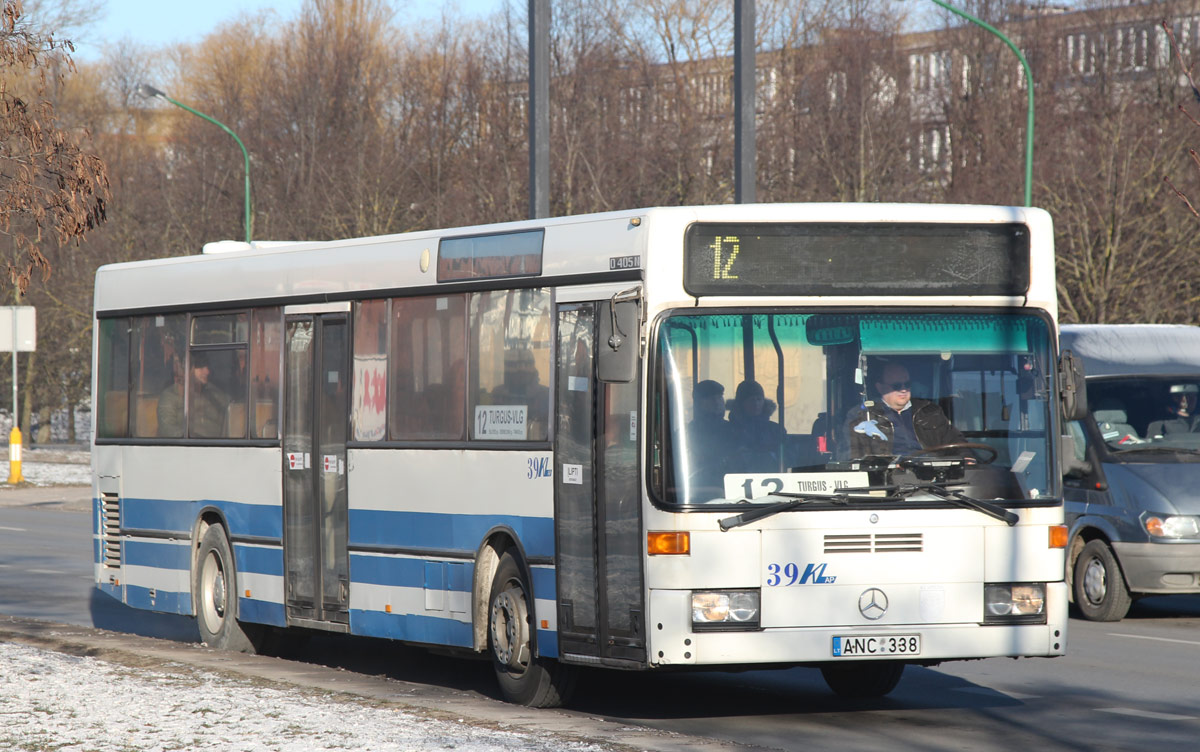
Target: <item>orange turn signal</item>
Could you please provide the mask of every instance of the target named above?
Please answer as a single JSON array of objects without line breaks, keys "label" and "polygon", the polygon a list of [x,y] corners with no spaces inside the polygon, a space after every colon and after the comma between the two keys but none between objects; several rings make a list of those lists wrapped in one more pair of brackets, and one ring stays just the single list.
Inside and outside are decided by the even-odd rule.
[{"label": "orange turn signal", "polygon": [[686,555],[690,553],[690,534],[686,532],[648,532],[648,555]]},{"label": "orange turn signal", "polygon": [[1054,549],[1054,548],[1065,549],[1068,543],[1068,528],[1064,525],[1055,525],[1049,527],[1048,547]]}]

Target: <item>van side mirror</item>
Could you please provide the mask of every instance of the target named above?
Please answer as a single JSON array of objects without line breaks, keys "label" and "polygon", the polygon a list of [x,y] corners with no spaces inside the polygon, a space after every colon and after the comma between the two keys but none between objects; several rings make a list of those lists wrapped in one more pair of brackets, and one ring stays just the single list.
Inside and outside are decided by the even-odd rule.
[{"label": "van side mirror", "polygon": [[[630,383],[636,378],[641,344],[640,319],[640,297],[636,297],[637,289],[614,295],[612,299],[601,303],[598,312],[598,377],[600,381],[614,383]],[[635,293],[635,297],[626,297],[629,292]]]},{"label": "van side mirror", "polygon": [[1061,354],[1059,362],[1059,373],[1060,395],[1064,421],[1083,420],[1087,415],[1087,399],[1085,377],[1083,364],[1069,349]]}]

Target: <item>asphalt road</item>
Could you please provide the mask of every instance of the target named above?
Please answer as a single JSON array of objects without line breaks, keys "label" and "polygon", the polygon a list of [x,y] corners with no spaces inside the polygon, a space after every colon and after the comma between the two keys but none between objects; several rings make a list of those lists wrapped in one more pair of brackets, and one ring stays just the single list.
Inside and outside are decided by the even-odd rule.
[{"label": "asphalt road", "polygon": [[[471,700],[481,712],[498,714],[509,722],[546,723],[566,718],[568,727],[651,728],[668,733],[636,742],[646,749],[693,748],[706,738],[715,750],[728,744],[767,749],[914,750],[966,749],[1109,750],[1192,750],[1200,745],[1200,595],[1141,600],[1122,623],[1097,623],[1071,619],[1067,656],[1053,659],[993,659],[908,669],[899,687],[885,699],[853,704],[831,695],[817,671],[810,669],[724,673],[647,674],[603,671],[586,671],[568,712],[532,711],[494,702],[496,692],[487,663],[450,658],[377,640],[318,635],[298,657],[305,662],[252,658],[280,673],[334,670],[391,689],[402,682],[405,698],[425,698],[434,703]],[[193,620],[127,609],[91,587],[89,507],[79,501],[14,504],[0,492],[0,613],[186,642],[197,639]],[[185,655],[196,654],[195,647],[149,641]]]}]

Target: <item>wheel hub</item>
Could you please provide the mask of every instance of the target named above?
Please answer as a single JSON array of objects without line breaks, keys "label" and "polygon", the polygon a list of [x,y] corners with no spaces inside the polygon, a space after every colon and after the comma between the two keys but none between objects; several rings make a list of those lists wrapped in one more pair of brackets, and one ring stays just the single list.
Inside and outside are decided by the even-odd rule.
[{"label": "wheel hub", "polygon": [[492,605],[490,624],[493,651],[498,662],[508,668],[520,671],[524,669],[527,661],[529,640],[528,625],[525,606],[521,591],[512,589],[507,589],[497,594]]},{"label": "wheel hub", "polygon": [[1092,559],[1088,564],[1084,572],[1083,585],[1084,593],[1089,601],[1094,604],[1101,604],[1106,596],[1107,588],[1105,568],[1098,560]]}]

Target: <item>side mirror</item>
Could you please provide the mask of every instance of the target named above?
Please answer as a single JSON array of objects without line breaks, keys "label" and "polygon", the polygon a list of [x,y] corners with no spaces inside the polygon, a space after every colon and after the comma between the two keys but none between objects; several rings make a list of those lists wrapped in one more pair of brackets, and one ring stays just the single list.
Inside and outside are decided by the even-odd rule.
[{"label": "side mirror", "polygon": [[1084,369],[1082,362],[1076,358],[1072,352],[1068,350],[1061,354],[1059,362],[1059,374],[1060,394],[1064,421],[1081,420],[1087,416],[1087,399]]},{"label": "side mirror", "polygon": [[609,300],[601,303],[598,312],[599,319],[597,348],[598,352],[598,377],[600,381],[614,383],[630,383],[637,377],[640,348],[640,297],[622,299],[625,293],[620,293]]}]

